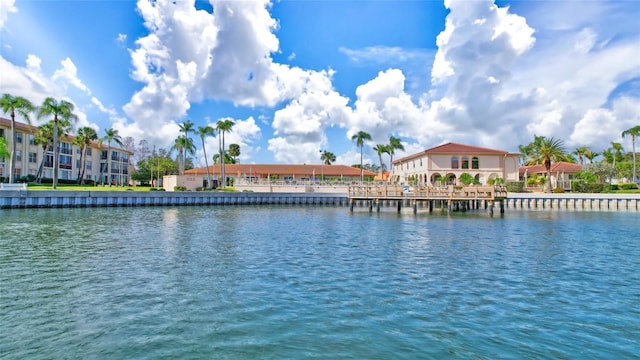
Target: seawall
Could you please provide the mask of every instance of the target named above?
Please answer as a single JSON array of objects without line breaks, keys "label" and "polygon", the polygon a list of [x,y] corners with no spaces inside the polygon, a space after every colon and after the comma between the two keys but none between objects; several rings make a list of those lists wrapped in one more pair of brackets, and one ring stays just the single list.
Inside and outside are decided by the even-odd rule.
[{"label": "seawall", "polygon": [[505,208],[535,208],[560,209],[609,210],[617,210],[640,211],[640,194],[593,194],[571,193],[554,194],[544,193],[509,193],[505,203]]},{"label": "seawall", "polygon": [[183,206],[206,205],[287,204],[347,206],[348,200],[345,195],[326,193],[269,193],[247,192],[165,192],[161,191],[153,192],[125,191],[69,191],[59,190],[55,191],[39,190],[35,191],[23,190],[2,190],[0,194],[0,209],[33,208],[89,207],[116,207],[139,206]]}]

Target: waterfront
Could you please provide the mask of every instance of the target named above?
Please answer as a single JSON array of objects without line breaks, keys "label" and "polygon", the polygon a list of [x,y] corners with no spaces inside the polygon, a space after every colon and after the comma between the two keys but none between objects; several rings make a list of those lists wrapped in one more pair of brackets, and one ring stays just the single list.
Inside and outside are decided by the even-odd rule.
[{"label": "waterfront", "polygon": [[182,207],[147,208],[6,209],[0,213],[0,357],[4,359],[43,358],[228,358],[232,359],[335,358],[374,359],[461,358],[634,358],[640,336],[640,245],[637,212],[607,212],[510,209],[504,216],[489,217],[485,211],[452,214],[348,212],[347,207],[262,206]]}]

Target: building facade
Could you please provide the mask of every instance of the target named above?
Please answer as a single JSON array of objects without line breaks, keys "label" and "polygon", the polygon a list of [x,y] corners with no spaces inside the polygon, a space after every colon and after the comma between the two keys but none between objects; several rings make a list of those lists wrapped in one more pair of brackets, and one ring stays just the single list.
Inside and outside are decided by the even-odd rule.
[{"label": "building facade", "polygon": [[[108,149],[108,144],[100,144],[93,142],[86,150],[86,157],[83,161],[85,169],[83,178],[97,183],[118,184],[129,185],[130,159],[132,152],[111,146],[111,153],[107,155]],[[37,127],[16,121],[16,148],[15,179],[20,179],[29,175],[36,175],[42,162],[42,178],[49,179],[53,178],[53,146],[51,145],[45,150],[41,144],[37,144],[35,137]],[[81,148],[73,144],[74,136],[62,136],[59,142],[58,180],[77,180],[82,171],[81,156]],[[0,136],[6,139],[8,150],[12,150],[11,119],[0,118]],[[10,158],[0,158],[0,178],[9,179]],[[107,161],[109,161],[109,173],[107,173]]]},{"label": "building facade", "polygon": [[510,153],[506,151],[474,146],[455,143],[446,143],[406,157],[394,160],[389,182],[422,185],[433,185],[431,186],[457,184],[458,180],[463,173],[469,173],[479,184],[487,184],[490,179],[500,178],[506,181],[519,181],[519,153]]}]

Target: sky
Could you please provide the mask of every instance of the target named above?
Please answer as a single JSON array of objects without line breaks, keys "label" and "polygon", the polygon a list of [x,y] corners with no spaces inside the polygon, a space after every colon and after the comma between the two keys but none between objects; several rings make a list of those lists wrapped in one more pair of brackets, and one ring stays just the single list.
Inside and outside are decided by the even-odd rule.
[{"label": "sky", "polygon": [[[394,160],[450,141],[514,152],[538,135],[560,138],[569,152],[583,145],[599,153],[615,141],[631,152],[631,139],[621,137],[621,132],[640,124],[640,1],[569,0],[563,1],[417,0],[279,0],[216,1],[158,0],[0,0],[0,92],[25,97],[38,106],[48,96],[73,102],[79,119],[74,127],[91,126],[102,135],[109,128],[155,147],[170,148],[179,134],[178,122],[193,121],[195,128],[229,118],[236,122],[231,132],[225,134],[225,144],[240,144],[240,163],[320,163],[321,150],[336,154],[336,164],[360,164],[360,150],[351,137],[361,130],[373,136],[363,147],[364,163],[380,163],[374,145],[387,143],[391,135],[401,139],[406,151],[395,151]],[[196,145],[195,165],[205,165],[199,136],[191,135]],[[218,152],[218,135],[206,138],[207,155]],[[49,120],[30,117],[34,126]]]}]

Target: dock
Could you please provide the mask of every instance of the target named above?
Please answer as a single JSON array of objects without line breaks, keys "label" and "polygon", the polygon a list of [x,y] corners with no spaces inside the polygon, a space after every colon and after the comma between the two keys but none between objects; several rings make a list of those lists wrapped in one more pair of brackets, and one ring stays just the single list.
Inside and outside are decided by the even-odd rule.
[{"label": "dock", "polygon": [[369,211],[373,211],[374,206],[379,213],[381,206],[390,205],[395,205],[399,213],[403,207],[411,206],[416,213],[419,208],[428,208],[429,212],[433,211],[434,207],[439,207],[448,211],[463,211],[482,208],[487,209],[492,215],[496,202],[499,206],[500,213],[504,213],[504,202],[507,198],[507,188],[501,185],[491,186],[416,186],[408,189],[400,185],[357,185],[348,187],[348,198],[351,211],[353,211],[355,205],[369,206]]}]

